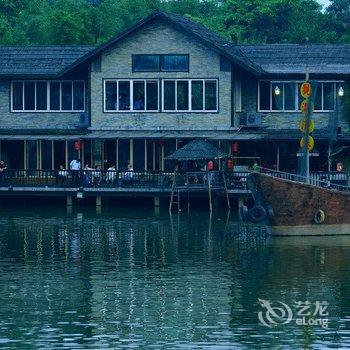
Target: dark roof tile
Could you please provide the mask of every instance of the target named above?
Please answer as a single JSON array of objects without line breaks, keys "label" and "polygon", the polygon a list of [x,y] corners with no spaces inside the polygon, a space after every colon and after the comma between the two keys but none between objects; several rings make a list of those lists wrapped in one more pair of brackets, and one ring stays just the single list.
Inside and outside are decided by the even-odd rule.
[{"label": "dark roof tile", "polygon": [[70,65],[79,58],[94,48],[90,46],[0,46],[0,76],[31,76],[36,77],[45,76],[54,76],[60,72],[61,70]]},{"label": "dark roof tile", "polygon": [[266,45],[244,45],[239,47],[243,54],[269,74],[304,74],[307,64],[310,73],[317,74],[329,74],[350,75],[350,44],[312,44],[308,45],[290,44],[268,44]]}]

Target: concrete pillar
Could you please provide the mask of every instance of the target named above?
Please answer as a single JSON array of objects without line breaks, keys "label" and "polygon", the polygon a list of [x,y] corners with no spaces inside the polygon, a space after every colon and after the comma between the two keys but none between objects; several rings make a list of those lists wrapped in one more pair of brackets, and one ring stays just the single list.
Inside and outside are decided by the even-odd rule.
[{"label": "concrete pillar", "polygon": [[160,197],[156,196],[155,198],[154,196],[154,204],[155,208],[158,207],[159,209],[160,205]]},{"label": "concrete pillar", "polygon": [[73,204],[73,200],[71,195],[68,195],[67,198],[67,207],[71,207]]},{"label": "concrete pillar", "polygon": [[239,208],[243,206],[244,204],[244,198],[242,197],[238,197],[238,211],[239,213]]}]

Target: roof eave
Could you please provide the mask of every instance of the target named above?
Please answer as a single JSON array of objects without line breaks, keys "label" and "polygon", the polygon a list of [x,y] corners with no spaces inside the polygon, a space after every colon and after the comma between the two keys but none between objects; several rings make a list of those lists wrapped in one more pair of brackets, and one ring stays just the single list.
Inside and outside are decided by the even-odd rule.
[{"label": "roof eave", "polygon": [[97,55],[101,53],[107,49],[111,46],[116,44],[123,39],[153,20],[157,18],[165,20],[170,21],[173,25],[181,27],[184,31],[200,40],[204,44],[213,48],[222,55],[229,60],[234,63],[240,66],[248,71],[253,74],[259,76],[265,73],[265,72],[262,68],[251,61],[246,55],[242,54],[251,65],[251,67],[232,55],[230,55],[218,46],[210,42],[199,35],[193,32],[178,22],[169,17],[163,12],[159,12],[150,15],[136,23],[136,24],[120,34],[116,37],[111,39],[104,44],[89,52],[74,62],[57,73],[56,77],[59,77],[67,73],[81,64],[86,63],[93,59]]}]

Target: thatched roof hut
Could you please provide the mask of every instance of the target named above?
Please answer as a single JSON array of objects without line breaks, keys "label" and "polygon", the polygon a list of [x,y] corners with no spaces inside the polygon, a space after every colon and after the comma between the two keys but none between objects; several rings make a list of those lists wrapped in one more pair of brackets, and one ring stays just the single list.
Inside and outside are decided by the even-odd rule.
[{"label": "thatched roof hut", "polygon": [[180,161],[211,160],[220,159],[227,157],[225,153],[218,149],[209,142],[204,140],[193,140],[167,157],[165,157],[169,160]]}]

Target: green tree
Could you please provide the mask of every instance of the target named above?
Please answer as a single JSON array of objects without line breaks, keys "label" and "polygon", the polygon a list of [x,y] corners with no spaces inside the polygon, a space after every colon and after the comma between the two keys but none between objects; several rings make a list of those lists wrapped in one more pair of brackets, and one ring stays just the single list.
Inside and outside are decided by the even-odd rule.
[{"label": "green tree", "polygon": [[331,4],[327,7],[326,11],[329,16],[333,21],[334,28],[337,32],[338,37],[340,42],[350,42],[350,0],[331,0]]},{"label": "green tree", "polygon": [[233,41],[239,43],[258,43],[301,42],[308,36],[312,42],[318,42],[326,40],[334,40],[334,35],[329,35],[330,28],[327,22],[327,15],[322,13],[320,5],[314,0],[249,0],[245,1],[235,0],[227,0],[224,2],[225,14],[225,26]]}]

